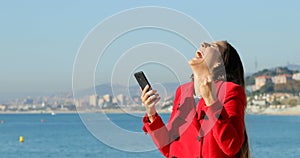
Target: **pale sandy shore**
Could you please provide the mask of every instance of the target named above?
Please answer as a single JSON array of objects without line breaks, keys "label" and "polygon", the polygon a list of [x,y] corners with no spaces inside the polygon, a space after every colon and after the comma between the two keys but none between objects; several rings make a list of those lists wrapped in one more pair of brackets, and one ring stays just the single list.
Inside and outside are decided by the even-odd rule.
[{"label": "pale sandy shore", "polygon": [[[115,109],[104,109],[84,110],[79,110],[79,109],[72,111],[63,110],[47,111],[0,111],[0,114],[49,114],[53,115],[58,114],[71,114],[90,113],[109,113],[113,114],[114,113],[118,114],[125,113],[137,113],[142,114],[146,112],[142,110],[123,109],[117,108],[113,108]],[[269,107],[265,108],[254,108],[248,107],[246,111],[246,114],[250,114],[269,115],[300,115],[300,105],[298,105],[298,106],[286,108],[273,108]],[[169,113],[171,112],[166,109],[157,109],[158,113]]]},{"label": "pale sandy shore", "polygon": [[262,114],[277,115],[300,115],[300,107],[298,106],[299,107],[290,108],[275,110],[266,109]]},{"label": "pale sandy shore", "polygon": [[[53,114],[51,115],[60,114],[72,114],[89,113],[109,113],[114,114],[114,113],[118,114],[127,113],[145,113],[145,111],[135,111],[131,110],[115,109],[102,109],[104,110],[84,111],[0,111],[0,114]],[[169,113],[171,112],[164,110],[162,110],[157,112],[161,113]]]},{"label": "pale sandy shore", "polygon": [[[129,113],[127,114],[133,113],[137,113],[142,114],[146,112],[144,111],[137,111],[118,109],[103,109],[105,110],[89,111],[42,111],[44,112],[38,111],[0,111],[0,114],[48,114],[52,115],[61,114],[71,114],[90,113],[99,113],[112,114],[116,114]],[[266,115],[299,115],[300,117],[300,107],[293,107],[295,108],[277,109],[273,109],[269,108],[263,109],[259,111],[253,112],[249,111],[245,113],[247,114]],[[158,113],[163,113],[167,114],[170,113],[169,111],[165,110],[158,110]]]},{"label": "pale sandy shore", "polygon": [[247,110],[248,112],[246,113],[250,114],[254,114],[269,115],[300,115],[300,107],[298,104],[298,106],[286,108],[278,109],[270,108],[266,108],[260,109],[256,111]]}]

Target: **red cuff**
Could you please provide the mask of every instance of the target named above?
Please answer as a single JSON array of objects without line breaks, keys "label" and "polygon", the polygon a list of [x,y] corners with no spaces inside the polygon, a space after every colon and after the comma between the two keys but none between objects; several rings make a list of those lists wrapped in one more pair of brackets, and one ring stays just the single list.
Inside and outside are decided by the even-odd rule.
[{"label": "red cuff", "polygon": [[163,122],[160,116],[156,113],[154,116],[154,118],[153,122],[150,123],[149,119],[146,113],[145,115],[142,120],[142,121],[144,125],[142,128],[145,133],[151,132],[156,130],[157,129],[162,128],[160,127],[164,126]]}]

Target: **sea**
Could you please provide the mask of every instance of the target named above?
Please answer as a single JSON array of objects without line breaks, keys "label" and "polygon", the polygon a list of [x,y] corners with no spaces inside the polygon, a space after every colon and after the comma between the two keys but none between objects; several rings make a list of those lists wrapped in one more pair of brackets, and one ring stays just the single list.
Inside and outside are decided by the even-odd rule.
[{"label": "sea", "polygon": [[[108,142],[103,142],[90,130],[82,119],[79,114],[57,114],[53,115],[49,114],[0,114],[0,158],[89,158],[155,158],[163,157],[158,150],[154,149],[146,151],[125,151],[112,146]],[[295,158],[300,157],[300,116],[254,115],[249,115],[246,115],[246,124],[250,143],[251,157],[258,158]],[[117,126],[122,129],[139,133],[143,133],[141,128],[142,126],[141,117],[137,116],[128,116],[128,114],[106,114],[107,118]],[[161,114],[164,121],[168,120],[169,114]],[[126,145],[130,149],[131,145],[125,141],[118,143]],[[113,132],[108,129],[101,127],[106,133]],[[24,138],[24,142],[20,142],[20,137]],[[144,144],[138,140],[135,140],[139,144]]]}]

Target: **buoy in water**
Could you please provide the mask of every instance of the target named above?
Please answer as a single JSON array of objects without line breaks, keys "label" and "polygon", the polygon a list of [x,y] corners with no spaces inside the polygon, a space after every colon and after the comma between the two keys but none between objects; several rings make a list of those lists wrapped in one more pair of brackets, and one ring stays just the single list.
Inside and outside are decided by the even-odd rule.
[{"label": "buoy in water", "polygon": [[1,124],[4,124],[5,122],[5,120],[1,120]]},{"label": "buoy in water", "polygon": [[22,136],[19,137],[19,142],[22,143],[24,142],[24,137]]}]

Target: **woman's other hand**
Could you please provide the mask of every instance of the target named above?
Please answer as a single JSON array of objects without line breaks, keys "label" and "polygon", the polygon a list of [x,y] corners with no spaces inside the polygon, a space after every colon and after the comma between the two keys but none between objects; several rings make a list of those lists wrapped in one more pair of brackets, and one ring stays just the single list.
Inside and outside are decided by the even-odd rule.
[{"label": "woman's other hand", "polygon": [[207,106],[213,105],[211,104],[215,101],[217,97],[216,98],[215,84],[212,78],[212,76],[208,75],[210,76],[204,76],[200,78],[195,77],[197,81],[199,86],[199,90]]}]

